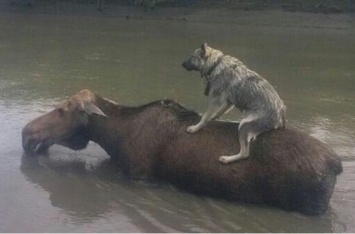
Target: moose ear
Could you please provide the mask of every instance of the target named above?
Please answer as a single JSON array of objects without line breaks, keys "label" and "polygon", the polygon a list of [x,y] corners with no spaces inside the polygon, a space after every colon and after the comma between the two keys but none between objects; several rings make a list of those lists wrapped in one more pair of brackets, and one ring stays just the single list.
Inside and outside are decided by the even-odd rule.
[{"label": "moose ear", "polygon": [[208,46],[206,42],[205,42],[201,45],[201,49],[203,56],[207,56],[207,50]]},{"label": "moose ear", "polygon": [[100,108],[99,108],[94,104],[90,102],[82,102],[82,109],[88,114],[96,114],[104,116],[106,116]]}]

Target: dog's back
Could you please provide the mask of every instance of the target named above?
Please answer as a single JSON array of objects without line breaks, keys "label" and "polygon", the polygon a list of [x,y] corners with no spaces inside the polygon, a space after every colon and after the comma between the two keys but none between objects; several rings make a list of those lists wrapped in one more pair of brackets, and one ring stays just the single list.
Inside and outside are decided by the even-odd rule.
[{"label": "dog's back", "polygon": [[284,125],[286,111],[286,107],[276,91],[268,81],[253,71],[249,69],[240,61],[234,57],[225,55],[220,58],[220,61],[208,78],[208,79],[211,84],[211,92],[216,95],[225,95],[229,102],[233,103],[235,106],[243,112],[254,113],[260,115],[266,115],[273,119],[277,119],[283,122]]}]

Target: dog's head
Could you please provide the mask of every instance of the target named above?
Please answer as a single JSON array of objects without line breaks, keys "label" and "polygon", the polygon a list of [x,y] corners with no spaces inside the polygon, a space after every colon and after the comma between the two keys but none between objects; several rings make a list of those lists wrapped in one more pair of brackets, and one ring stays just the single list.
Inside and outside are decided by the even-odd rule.
[{"label": "dog's head", "polygon": [[196,49],[189,58],[182,63],[182,66],[188,71],[200,71],[202,75],[205,71],[209,70],[209,68],[213,66],[223,54],[221,51],[214,49],[213,48],[208,46],[207,43],[203,43],[200,48]]},{"label": "dog's head", "polygon": [[194,70],[195,71],[200,71],[202,70],[205,63],[205,60],[207,57],[209,50],[210,47],[208,47],[207,43],[203,43],[200,48],[196,49],[189,58],[182,63],[182,65],[186,70],[190,71]]}]

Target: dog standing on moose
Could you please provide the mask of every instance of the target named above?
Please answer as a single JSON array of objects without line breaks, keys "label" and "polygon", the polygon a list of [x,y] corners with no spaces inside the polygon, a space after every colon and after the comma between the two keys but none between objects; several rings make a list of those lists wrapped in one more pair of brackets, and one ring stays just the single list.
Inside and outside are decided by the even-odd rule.
[{"label": "dog standing on moose", "polygon": [[221,51],[211,48],[205,42],[200,48],[196,49],[193,53],[182,65],[188,71],[194,70],[200,72],[201,76],[206,79],[207,85],[205,93],[208,97],[208,107],[198,124],[187,127],[188,133],[195,133],[205,126],[210,120],[218,118],[233,108],[234,106],[244,113],[245,117],[241,121],[238,129],[239,135],[240,151],[238,154],[230,156],[220,156],[219,161],[223,163],[229,163],[249,157],[250,142],[256,138],[261,133],[275,129],[285,127],[286,106],[276,91],[268,81],[253,71],[249,69],[240,61],[236,58],[228,55],[224,55]]}]

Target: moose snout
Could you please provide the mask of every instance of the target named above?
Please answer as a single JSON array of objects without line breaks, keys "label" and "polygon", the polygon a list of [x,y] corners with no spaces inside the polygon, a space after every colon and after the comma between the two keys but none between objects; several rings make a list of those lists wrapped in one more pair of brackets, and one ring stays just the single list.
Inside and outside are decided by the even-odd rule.
[{"label": "moose snout", "polygon": [[22,131],[22,146],[25,152],[34,152],[35,146],[36,146],[36,142],[39,142],[39,140],[35,133],[32,131],[31,130],[30,126],[26,126]]},{"label": "moose snout", "polygon": [[31,149],[31,144],[32,146],[34,141],[35,141],[30,131],[26,128],[25,127],[22,131],[22,146],[25,152],[29,152],[33,151]]},{"label": "moose snout", "polygon": [[25,152],[28,153],[41,153],[48,149],[49,143],[49,141],[41,138],[39,134],[37,132],[33,131],[32,130],[30,126],[26,126],[22,131],[22,146]]}]

